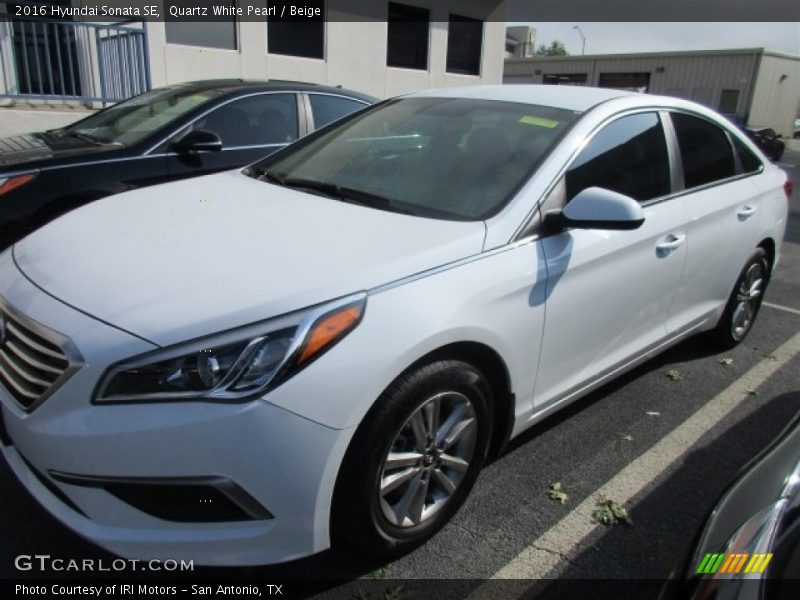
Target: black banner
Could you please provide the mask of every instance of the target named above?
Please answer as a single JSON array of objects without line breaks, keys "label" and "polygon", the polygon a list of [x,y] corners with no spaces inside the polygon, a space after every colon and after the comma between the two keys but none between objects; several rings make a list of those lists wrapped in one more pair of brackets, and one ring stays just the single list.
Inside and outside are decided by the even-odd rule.
[{"label": "black banner", "polygon": [[[87,21],[126,21],[130,20],[199,22],[235,20],[244,21],[282,20],[287,21],[387,21],[388,2],[372,0],[84,0],[75,3],[28,0],[0,0],[0,18]],[[800,2],[795,0],[486,0],[474,3],[470,17],[489,21],[512,22],[565,22],[569,21],[636,22],[800,22]],[[454,3],[437,0],[430,0],[431,20],[447,21]]]}]

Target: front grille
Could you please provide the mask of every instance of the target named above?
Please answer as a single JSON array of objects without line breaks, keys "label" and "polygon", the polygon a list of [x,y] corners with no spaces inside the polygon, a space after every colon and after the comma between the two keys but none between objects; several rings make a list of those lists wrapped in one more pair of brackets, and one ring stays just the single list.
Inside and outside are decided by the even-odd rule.
[{"label": "front grille", "polygon": [[22,407],[30,409],[46,396],[53,387],[67,372],[70,366],[70,360],[59,345],[42,336],[61,337],[38,326],[34,327],[23,324],[23,319],[17,317],[0,305],[0,317],[4,323],[4,334],[0,340],[0,384]]}]

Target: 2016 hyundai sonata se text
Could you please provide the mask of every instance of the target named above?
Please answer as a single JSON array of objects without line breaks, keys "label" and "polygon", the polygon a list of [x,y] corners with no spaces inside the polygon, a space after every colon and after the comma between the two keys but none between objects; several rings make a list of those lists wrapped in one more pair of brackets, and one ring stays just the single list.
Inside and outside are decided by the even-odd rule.
[{"label": "2016 hyundai sonata se text", "polygon": [[129,557],[180,557],[208,564],[249,564],[287,561],[341,542],[384,556],[406,551],[433,535],[462,505],[486,457],[544,416],[677,341],[699,332],[723,347],[741,342],[754,322],[784,234],[790,184],[742,132],[713,112],[689,101],[616,91],[554,86],[503,86],[427,92],[384,102],[317,132],[246,169],[119,194],[85,206],[49,224],[0,255],[0,390],[3,454],[22,483],[58,520],[107,549]]}]

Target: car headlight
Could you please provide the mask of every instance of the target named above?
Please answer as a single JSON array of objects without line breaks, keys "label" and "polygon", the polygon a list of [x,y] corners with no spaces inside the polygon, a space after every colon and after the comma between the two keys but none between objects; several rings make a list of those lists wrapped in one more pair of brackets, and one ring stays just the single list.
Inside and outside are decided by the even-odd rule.
[{"label": "car headlight", "polygon": [[249,399],[269,391],[310,364],[354,329],[363,317],[367,295],[360,293],[318,307],[166,349],[155,351],[115,365],[108,370],[97,389],[94,401],[100,403],[190,400],[232,401]]}]

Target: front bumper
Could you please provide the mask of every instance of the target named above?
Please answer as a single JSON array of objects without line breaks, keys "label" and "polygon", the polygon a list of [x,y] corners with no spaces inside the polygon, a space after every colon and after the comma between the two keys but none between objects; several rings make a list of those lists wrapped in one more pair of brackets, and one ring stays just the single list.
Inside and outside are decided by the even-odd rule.
[{"label": "front bumper", "polygon": [[[1,450],[14,473],[35,498],[60,521],[84,537],[121,556],[142,559],[183,559],[206,565],[246,565],[276,563],[312,554],[328,547],[330,504],[338,468],[354,430],[330,428],[299,416],[262,399],[242,404],[217,404],[197,402],[92,406],[90,399],[98,379],[110,363],[154,348],[150,343],[82,314],[44,293],[22,277],[7,254],[0,255],[0,293],[8,303],[40,323],[70,338],[84,356],[84,366],[36,409],[27,412],[1,387],[0,406],[9,444]],[[167,520],[140,510],[103,487],[63,478],[63,474],[92,479],[165,481],[195,479],[231,482],[266,511],[235,521],[201,522]]]}]

